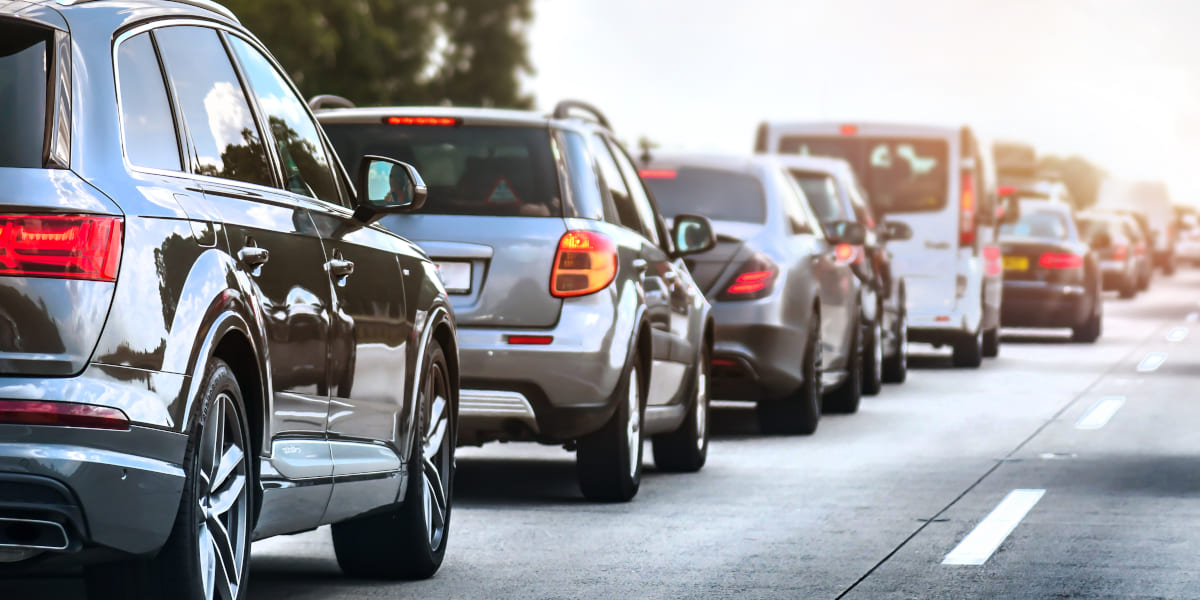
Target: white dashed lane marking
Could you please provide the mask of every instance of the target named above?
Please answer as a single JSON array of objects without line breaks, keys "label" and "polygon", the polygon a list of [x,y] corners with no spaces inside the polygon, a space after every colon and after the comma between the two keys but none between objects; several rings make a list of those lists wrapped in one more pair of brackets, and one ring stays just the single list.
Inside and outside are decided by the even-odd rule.
[{"label": "white dashed lane marking", "polygon": [[1189,334],[1189,329],[1185,327],[1176,327],[1169,331],[1165,339],[1170,342],[1181,342],[1187,338]]},{"label": "white dashed lane marking", "polygon": [[1124,396],[1110,396],[1102,398],[1085,413],[1077,422],[1075,428],[1082,430],[1094,430],[1099,429],[1106,425],[1110,420],[1123,405],[1126,402]]},{"label": "white dashed lane marking", "polygon": [[1163,365],[1167,359],[1167,354],[1162,352],[1151,352],[1138,364],[1137,369],[1140,372],[1151,372],[1155,371]]},{"label": "white dashed lane marking", "polygon": [[1019,489],[1011,491],[1000,504],[942,560],[942,565],[983,565],[1045,494],[1045,489]]}]

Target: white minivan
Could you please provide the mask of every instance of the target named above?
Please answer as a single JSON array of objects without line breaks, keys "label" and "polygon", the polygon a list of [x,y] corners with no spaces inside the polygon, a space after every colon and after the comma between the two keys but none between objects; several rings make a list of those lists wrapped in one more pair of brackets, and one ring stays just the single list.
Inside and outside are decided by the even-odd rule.
[{"label": "white minivan", "polygon": [[978,367],[985,356],[995,356],[999,350],[999,328],[1003,267],[997,242],[996,177],[990,144],[981,142],[969,127],[866,123],[765,122],[760,125],[755,143],[757,152],[840,157],[852,163],[875,211],[888,219],[906,223],[914,231],[911,240],[889,244],[895,256],[895,268],[906,281],[910,340],[952,347],[955,366]]}]

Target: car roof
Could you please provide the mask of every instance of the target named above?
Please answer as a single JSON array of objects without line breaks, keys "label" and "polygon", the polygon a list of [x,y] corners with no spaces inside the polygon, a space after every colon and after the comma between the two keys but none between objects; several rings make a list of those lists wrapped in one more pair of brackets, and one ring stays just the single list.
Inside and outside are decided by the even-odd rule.
[{"label": "car roof", "polygon": [[795,155],[780,154],[775,156],[777,161],[786,168],[791,169],[816,171],[839,177],[845,177],[853,174],[853,170],[849,162],[843,159],[834,157]]},{"label": "car roof", "polygon": [[240,23],[235,14],[228,8],[214,0],[25,0],[33,4],[55,8],[67,15],[72,7],[85,5],[89,8],[102,7],[108,7],[115,11],[138,12],[144,12],[148,10],[161,9],[167,14],[191,14],[209,16],[219,16],[234,22]]},{"label": "car roof", "polygon": [[313,112],[323,124],[370,124],[381,123],[386,118],[395,116],[452,118],[459,119],[462,125],[469,126],[553,127],[590,130],[594,129],[607,130],[602,124],[591,120],[574,116],[559,119],[536,111],[528,110],[470,107],[424,106],[377,106],[373,107],[338,108],[319,109]]},{"label": "car roof", "polygon": [[[792,132],[802,132],[810,134],[840,137],[900,137],[904,136],[921,137],[947,137],[957,139],[965,125],[956,125],[932,123],[912,123],[877,121],[857,121],[853,120],[837,121],[791,121],[781,120],[777,121],[767,120],[763,124],[772,131],[785,135]],[[842,127],[853,126],[856,131],[852,134],[844,133]]]},{"label": "car roof", "polygon": [[688,152],[673,152],[659,153],[652,153],[649,161],[642,164],[660,166],[670,166],[711,169],[743,173],[758,177],[764,168],[780,165],[775,157],[767,155],[731,154]]}]

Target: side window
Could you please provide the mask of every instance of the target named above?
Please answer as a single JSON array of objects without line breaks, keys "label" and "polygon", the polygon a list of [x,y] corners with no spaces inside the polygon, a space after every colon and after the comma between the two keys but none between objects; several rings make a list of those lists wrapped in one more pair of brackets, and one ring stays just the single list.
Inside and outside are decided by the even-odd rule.
[{"label": "side window", "polygon": [[658,235],[657,222],[653,205],[636,168],[623,149],[609,139],[610,150],[615,158],[629,190],[631,200],[642,224],[647,233],[647,237],[657,245],[662,245]]},{"label": "side window", "polygon": [[792,227],[792,234],[800,234],[811,233],[823,238],[823,231],[818,224],[818,220],[811,211],[807,199],[799,185],[793,178],[787,175],[780,169],[771,169],[772,176],[775,180],[775,187],[780,195],[783,206]]},{"label": "side window", "polygon": [[284,78],[267,58],[240,37],[228,36],[230,44],[242,66],[250,89],[267,121],[284,170],[286,188],[293,193],[340,204],[341,198],[332,161],[324,145],[317,126],[301,101]]},{"label": "side window", "polygon": [[199,174],[270,186],[274,185],[271,163],[245,94],[222,41],[215,30],[193,26],[173,26],[157,30],[155,34],[168,76],[180,105],[196,155],[192,170]]},{"label": "side window", "polygon": [[173,116],[157,54],[149,33],[142,33],[121,43],[117,52],[117,68],[121,123],[124,139],[126,156],[131,165],[175,171],[182,171],[182,161]]},{"label": "side window", "polygon": [[867,229],[874,229],[876,225],[876,221],[872,212],[860,190],[855,186],[848,186],[847,190],[851,203],[853,209],[859,222],[864,225]]},{"label": "side window", "polygon": [[636,209],[631,200],[629,191],[619,170],[604,140],[594,134],[591,138],[591,149],[599,168],[600,175],[610,192],[617,215],[618,224],[635,231],[644,233]]},{"label": "side window", "polygon": [[594,160],[583,137],[577,133],[568,131],[557,131],[556,136],[566,167],[568,183],[567,189],[570,195],[569,204],[574,207],[575,212],[578,217],[596,220],[616,219],[611,208],[608,210],[601,194]]}]

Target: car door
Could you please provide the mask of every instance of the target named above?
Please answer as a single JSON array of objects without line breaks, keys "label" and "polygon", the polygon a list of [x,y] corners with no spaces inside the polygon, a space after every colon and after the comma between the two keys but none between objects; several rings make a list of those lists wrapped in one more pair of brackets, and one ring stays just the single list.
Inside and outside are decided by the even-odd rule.
[{"label": "car door", "polygon": [[413,325],[406,310],[403,270],[415,267],[400,260],[417,261],[414,250],[403,240],[353,219],[348,185],[336,159],[303,102],[273,62],[250,42],[232,34],[228,39],[263,118],[270,126],[269,138],[278,155],[286,190],[300,202],[311,203],[313,220],[323,243],[325,257],[322,268],[331,299],[326,390],[329,396],[326,426],[333,463],[334,493],[323,520],[336,521],[393,502],[399,491],[399,475],[409,452],[401,434],[405,430],[408,352]]},{"label": "car door", "polygon": [[[279,189],[280,180],[277,166],[221,37],[217,30],[198,26],[168,26],[153,31],[188,138],[191,151],[189,170],[197,175],[197,194],[188,212],[209,215],[223,224],[229,253],[233,256],[266,335],[264,352],[269,356],[270,398],[269,440],[262,451],[267,459],[261,469],[265,507],[277,502],[290,508],[286,511],[263,511],[259,533],[284,532],[317,525],[332,491],[332,459],[324,431],[328,407],[328,345],[331,294],[324,268],[326,257],[309,206]],[[306,485],[283,484],[303,480]]]},{"label": "car door", "polygon": [[652,348],[650,383],[646,401],[648,405],[666,404],[673,398],[684,375],[678,363],[671,360],[673,342],[671,330],[672,315],[670,293],[672,278],[677,277],[667,253],[663,250],[653,222],[644,220],[635,203],[606,138],[598,132],[590,137],[590,145],[599,169],[600,181],[611,197],[613,212],[619,233],[618,244],[629,248],[633,257],[630,262],[643,287],[646,316],[651,328]]}]

